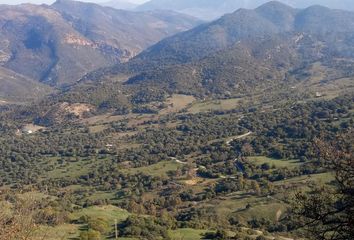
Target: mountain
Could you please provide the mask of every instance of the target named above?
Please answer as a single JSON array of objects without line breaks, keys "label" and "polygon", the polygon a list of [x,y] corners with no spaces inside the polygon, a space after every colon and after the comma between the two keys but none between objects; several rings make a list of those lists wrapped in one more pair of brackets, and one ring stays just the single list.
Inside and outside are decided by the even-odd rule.
[{"label": "mountain", "polygon": [[59,0],[51,6],[63,15],[74,27],[78,31],[86,37],[96,42],[104,42],[112,46],[120,49],[124,49],[127,55],[124,60],[126,60],[135,55],[150,45],[166,37],[191,28],[201,22],[195,18],[168,11],[154,11],[142,13],[138,13],[103,7],[93,4],[67,0]]},{"label": "mountain", "polygon": [[114,8],[118,9],[129,10],[136,8],[138,5],[132,3],[119,0],[111,0],[113,1],[103,2],[105,3],[100,3],[100,5]]},{"label": "mountain", "polygon": [[196,99],[211,99],[238,98],[257,95],[266,95],[276,91],[285,91],[287,95],[294,85],[301,93],[310,91],[314,92],[327,86],[338,88],[345,86],[351,87],[351,82],[354,77],[354,13],[346,11],[334,10],[319,6],[314,6],[304,9],[295,9],[279,2],[270,2],[253,10],[241,9],[212,22],[200,25],[188,31],[169,37],[150,47],[127,62],[104,68],[91,72],[69,87],[45,99],[31,112],[31,116],[36,117],[36,123],[48,125],[52,124],[55,113],[49,116],[45,114],[55,106],[82,104],[93,109],[90,114],[100,114],[107,111],[119,114],[126,114],[133,110],[145,111],[149,104],[156,106],[173,94],[193,95]]},{"label": "mountain", "polygon": [[[254,42],[285,36],[296,36],[299,34],[308,35],[312,34],[324,41],[331,41],[334,35],[347,34],[354,34],[354,13],[337,10],[333,10],[319,6],[315,6],[302,10],[298,10],[278,2],[271,2],[252,10],[240,9],[213,22],[199,26],[191,30],[163,40],[140,54],[130,62],[139,61],[146,61],[148,58],[150,62],[166,62],[183,63],[198,59],[241,43],[247,44],[247,41]],[[338,43],[339,41],[332,40]]]},{"label": "mountain", "polygon": [[[176,11],[191,15],[200,18],[200,19],[211,20],[215,19],[227,13],[230,13],[240,8],[252,9],[257,7],[270,1],[268,0],[237,0],[239,1],[231,0],[192,0],[194,1],[186,0],[152,0],[136,8],[137,10],[142,11],[157,9],[167,9]],[[354,3],[350,0],[282,0],[282,2],[296,8],[305,8],[314,5],[320,5],[335,9],[335,8],[354,11]]]},{"label": "mountain", "polygon": [[6,68],[0,67],[0,104],[10,102],[24,102],[28,101],[35,100],[42,97],[51,92],[51,88],[50,87],[16,73]]},{"label": "mountain", "polygon": [[[128,76],[124,83],[124,87],[135,88],[142,90],[147,88],[162,89],[169,93],[181,93],[190,94],[201,97],[212,96],[226,97],[230,95],[235,96],[242,93],[250,93],[258,87],[264,88],[284,84],[290,79],[296,78],[293,73],[300,69],[304,69],[317,61],[328,67],[333,67],[337,77],[350,76],[353,72],[353,67],[349,67],[354,58],[354,12],[334,10],[319,6],[313,6],[303,10],[295,9],[279,2],[271,2],[252,10],[240,9],[217,20],[165,39],[144,51],[126,63],[87,75],[83,80],[90,80],[100,81],[108,78],[121,80]],[[345,67],[340,66],[340,61]]]},{"label": "mountain", "polygon": [[0,33],[2,37],[0,43],[0,65],[22,75],[49,85],[58,86],[69,85],[81,78],[85,74],[99,68],[110,66],[117,63],[126,61],[140,52],[147,47],[166,37],[191,28],[200,22],[191,17],[167,11],[138,13],[130,12],[101,6],[94,4],[65,0],[56,1],[52,6],[42,5],[33,5],[27,4],[15,6],[0,5]]},{"label": "mountain", "polygon": [[157,9],[167,9],[176,11],[193,16],[201,19],[208,20],[216,19],[218,17],[226,13],[231,12],[237,9],[242,6],[238,1],[228,0],[222,0],[218,1],[212,0],[196,0],[192,1],[184,0],[177,1],[169,0],[153,0],[148,2],[137,7],[136,10],[141,11],[145,11]]}]

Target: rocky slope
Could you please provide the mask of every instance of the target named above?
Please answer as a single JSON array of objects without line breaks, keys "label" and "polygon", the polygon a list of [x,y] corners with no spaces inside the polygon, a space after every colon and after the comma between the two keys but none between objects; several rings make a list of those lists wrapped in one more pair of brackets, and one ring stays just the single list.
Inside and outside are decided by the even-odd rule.
[{"label": "rocky slope", "polygon": [[144,49],[162,39],[175,33],[189,29],[199,23],[196,19],[172,12],[160,12],[136,13],[104,7],[94,4],[77,2],[66,0],[56,1],[52,6],[42,5],[32,5],[28,4],[15,6],[0,5],[0,33],[2,37],[0,41],[0,65],[13,71],[35,80],[54,86],[62,86],[72,84],[87,73],[99,68],[110,66],[117,63],[126,61],[138,54]]}]

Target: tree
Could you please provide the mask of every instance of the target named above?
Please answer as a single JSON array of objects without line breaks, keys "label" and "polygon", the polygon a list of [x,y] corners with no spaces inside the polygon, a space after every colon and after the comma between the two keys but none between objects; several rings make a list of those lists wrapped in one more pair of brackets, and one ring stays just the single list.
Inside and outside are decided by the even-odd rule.
[{"label": "tree", "polygon": [[102,218],[89,218],[87,223],[88,223],[89,230],[90,229],[100,232],[101,234],[105,234],[109,232],[110,230],[110,226],[107,220]]},{"label": "tree", "polygon": [[254,150],[251,144],[250,143],[246,143],[242,146],[241,151],[244,156],[251,156],[254,152]]},{"label": "tree", "polygon": [[36,202],[30,195],[25,198],[20,198],[11,193],[9,195],[3,194],[0,195],[0,239],[13,240],[29,240],[33,239],[35,235],[40,234],[37,232],[39,229],[35,222],[35,216],[39,208],[39,203]]},{"label": "tree", "polygon": [[259,196],[261,195],[261,190],[259,185],[257,181],[252,181],[251,183],[251,187],[255,194]]},{"label": "tree", "polygon": [[328,169],[334,171],[335,175],[335,180],[333,184],[329,186],[316,187],[311,194],[307,193],[297,193],[295,200],[296,204],[293,204],[293,212],[297,220],[296,223],[307,228],[310,237],[321,240],[344,240],[351,239],[354,235],[354,158],[353,154],[354,132],[350,132],[341,136],[335,141],[329,143],[319,140],[315,141],[318,149],[320,159]]},{"label": "tree", "polygon": [[80,240],[101,240],[101,236],[100,232],[90,229],[91,230],[86,231],[82,231],[80,234]]}]

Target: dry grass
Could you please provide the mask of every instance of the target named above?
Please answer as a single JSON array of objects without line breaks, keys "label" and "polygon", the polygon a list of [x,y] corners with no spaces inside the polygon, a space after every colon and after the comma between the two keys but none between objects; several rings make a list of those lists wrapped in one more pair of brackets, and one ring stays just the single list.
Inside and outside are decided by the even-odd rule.
[{"label": "dry grass", "polygon": [[239,105],[240,107],[240,102],[244,100],[241,98],[231,98],[233,99],[220,100],[206,101],[193,104],[188,110],[191,113],[195,113],[212,111],[219,110],[231,110],[237,108]]},{"label": "dry grass", "polygon": [[165,103],[169,106],[168,108],[161,110],[159,114],[162,115],[171,113],[178,112],[184,109],[190,104],[194,102],[196,100],[195,97],[186,95],[175,94],[171,96],[173,97],[167,99]]}]

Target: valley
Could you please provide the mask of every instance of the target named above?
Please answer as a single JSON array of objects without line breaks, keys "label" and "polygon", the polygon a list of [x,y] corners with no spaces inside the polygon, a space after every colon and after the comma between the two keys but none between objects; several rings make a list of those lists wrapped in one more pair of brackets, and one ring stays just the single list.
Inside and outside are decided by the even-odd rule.
[{"label": "valley", "polygon": [[[155,216],[151,209],[165,208],[157,201],[168,201],[166,208],[177,212],[180,224],[178,228],[167,233],[171,239],[202,239],[203,235],[216,229],[219,224],[224,224],[225,218],[236,219],[241,227],[231,227],[230,235],[258,236],[263,235],[280,239],[291,238],[287,233],[277,232],[269,229],[277,224],[283,224],[281,220],[289,204],[290,191],[294,193],[300,189],[309,188],[314,184],[330,182],[334,176],[323,169],[313,166],[311,161],[302,158],[311,159],[312,151],[296,155],[297,150],[292,145],[296,144],[300,150],[307,140],[298,136],[306,129],[297,128],[295,136],[289,135],[283,143],[284,136],[280,137],[278,142],[273,140],[267,144],[261,138],[272,139],[279,133],[273,119],[280,122],[292,121],[285,128],[307,121],[314,121],[314,125],[323,130],[313,130],[308,133],[317,135],[317,131],[333,137],[329,126],[337,126],[340,121],[340,129],[353,120],[353,99],[351,95],[335,97],[330,100],[324,97],[303,103],[293,102],[292,107],[273,107],[265,106],[249,112],[247,108],[242,110],[243,105],[236,101],[231,108],[229,99],[226,110],[213,110],[215,101],[200,102],[187,96],[176,95],[166,99],[166,109],[162,109],[159,114],[134,114],[118,116],[101,115],[81,120],[65,126],[53,126],[41,131],[15,138],[19,146],[33,145],[32,150],[34,162],[26,160],[26,165],[17,172],[17,176],[2,172],[3,191],[7,191],[12,184],[27,186],[35,192],[44,192],[50,196],[68,196],[76,206],[89,206],[70,212],[69,217],[72,224],[62,224],[50,229],[51,239],[78,237],[82,224],[76,224],[76,219],[82,216],[91,216],[105,221],[111,225],[117,218],[122,225],[129,216]],[[330,113],[333,120],[315,119],[309,116],[316,114],[316,105],[320,114],[322,104],[336,104],[350,108],[345,114]],[[254,221],[265,221],[261,231],[257,230],[259,225],[247,225]],[[3,149],[12,144],[3,136],[1,140]],[[187,220],[183,214],[197,214],[198,218]],[[182,100],[174,109],[170,104],[177,99]],[[205,107],[196,112],[194,104],[212,107]],[[18,153],[16,162],[20,162],[21,151],[27,151],[23,147]],[[262,119],[265,127],[258,126],[257,119]],[[208,223],[206,216],[212,216],[213,221]],[[107,228],[106,237],[113,232]],[[11,165],[5,165],[6,169],[12,169]],[[339,101],[350,101],[343,105]],[[261,181],[253,180],[260,177]],[[274,131],[272,136],[268,131]],[[306,174],[302,173],[306,168]],[[241,177],[246,174],[247,178]]]},{"label": "valley", "polygon": [[[351,236],[352,217],[354,96],[354,12],[331,9],[318,5],[299,9],[272,0],[254,9],[239,9],[207,23],[185,14],[185,0],[171,6],[181,13],[159,9],[160,1],[154,0],[138,7],[114,1],[105,4],[131,10],[119,10],[94,4],[68,0],[59,0],[51,5],[0,5],[0,32],[5,40],[0,42],[0,240],[67,240],[104,240],[108,239],[145,240],[196,240],[200,239],[291,240],[333,239],[346,240]],[[214,10],[228,8],[219,1]]]}]

